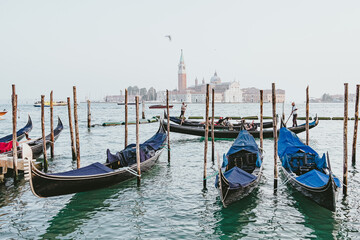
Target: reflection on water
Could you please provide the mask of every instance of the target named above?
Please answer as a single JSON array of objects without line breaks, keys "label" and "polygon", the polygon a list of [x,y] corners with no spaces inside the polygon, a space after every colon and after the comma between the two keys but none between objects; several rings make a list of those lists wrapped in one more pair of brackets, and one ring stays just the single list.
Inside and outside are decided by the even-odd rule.
[{"label": "reflection on water", "polygon": [[335,217],[335,213],[318,205],[310,199],[307,198],[300,193],[294,190],[288,188],[287,190],[292,197],[294,201],[292,201],[294,207],[303,215],[304,225],[312,230],[312,234],[316,236],[317,239],[334,239],[335,232],[339,229],[338,223]]},{"label": "reflection on water", "polygon": [[232,204],[225,208],[222,205],[220,198],[217,198],[217,204],[221,205],[220,210],[213,213],[217,223],[215,228],[215,232],[218,236],[225,237],[238,238],[248,236],[242,230],[245,226],[252,222],[256,222],[256,215],[253,210],[257,205],[259,201],[257,189],[248,196],[243,199]]},{"label": "reflection on water", "polygon": [[12,203],[16,200],[21,198],[21,196],[24,192],[25,187],[25,183],[26,183],[22,176],[19,176],[19,180],[14,181],[14,179],[10,177],[5,178],[6,182],[4,183],[0,183],[0,208]]},{"label": "reflection on water", "polygon": [[102,189],[93,191],[85,192],[74,194],[67,204],[59,211],[57,215],[52,218],[49,222],[50,226],[46,229],[46,233],[41,236],[41,238],[46,239],[53,239],[59,236],[66,236],[67,234],[75,232],[76,229],[80,229],[82,224],[93,217],[97,212],[106,207],[109,207],[109,204],[105,203],[105,200],[116,194],[119,191],[119,187],[111,187],[113,188]]}]

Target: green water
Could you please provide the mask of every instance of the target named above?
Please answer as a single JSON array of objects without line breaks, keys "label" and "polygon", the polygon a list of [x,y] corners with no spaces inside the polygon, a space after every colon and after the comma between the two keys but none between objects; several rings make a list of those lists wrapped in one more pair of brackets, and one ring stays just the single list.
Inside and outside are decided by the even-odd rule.
[{"label": "green water", "polygon": [[[345,198],[340,191],[336,212],[331,212],[317,205],[279,182],[279,189],[275,195],[273,189],[273,139],[265,139],[264,177],[258,189],[245,199],[226,208],[222,208],[214,183],[214,178],[210,178],[207,183],[208,191],[203,193],[202,187],[204,143],[203,138],[171,133],[171,164],[167,163],[167,151],[164,151],[157,164],[149,173],[143,175],[141,187],[137,187],[135,179],[101,190],[43,199],[35,197],[31,192],[28,183],[22,179],[15,183],[9,177],[0,187],[0,239],[201,239],[236,239],[241,238],[254,239],[258,238],[277,239],[360,239],[360,212],[359,195],[360,182],[358,169],[349,163],[349,195]],[[105,161],[107,148],[114,152],[122,149],[124,144],[124,126],[96,127],[89,131],[86,127],[86,104],[79,104],[81,165],[85,166],[91,163]],[[310,145],[320,153],[329,151],[333,172],[342,179],[343,145],[343,121],[321,121],[318,126],[310,131]],[[56,107],[55,112],[63,121],[65,128],[55,145],[55,158],[50,160],[49,168],[51,172],[65,171],[77,167],[71,159],[70,139],[66,107]],[[94,104],[92,106],[92,125],[107,122],[123,121],[124,107],[113,104]],[[242,116],[259,115],[259,104],[216,104],[215,115]],[[25,125],[27,119],[25,114],[30,113],[35,125],[29,136],[34,138],[41,135],[40,120],[40,109],[29,105],[20,105],[20,117],[18,127]],[[343,116],[343,104],[311,104],[310,109],[311,116]],[[140,125],[140,138],[142,142],[151,136],[158,129],[158,123]],[[0,123],[0,137],[11,132],[11,117],[9,112]],[[186,115],[199,116],[205,113],[204,105],[189,103]],[[215,142],[216,151],[220,154],[228,150],[233,141],[220,139]],[[349,157],[351,152],[353,121],[349,121]],[[135,126],[129,126],[129,142],[135,142]],[[148,118],[161,114],[163,110],[147,110],[146,114]],[[211,175],[217,170],[210,160],[206,171]],[[271,115],[271,104],[265,104],[264,115]],[[178,115],[181,107],[176,104],[171,111],[172,115]],[[304,105],[298,104],[299,116],[305,116]],[[134,117],[135,107],[129,106],[130,120]],[[285,106],[285,116],[290,113],[290,106]],[[10,106],[2,105],[0,107],[10,110]],[[350,104],[349,109],[352,114],[354,106]],[[306,134],[302,133],[299,138],[304,139]],[[277,112],[282,113],[281,104]]]}]

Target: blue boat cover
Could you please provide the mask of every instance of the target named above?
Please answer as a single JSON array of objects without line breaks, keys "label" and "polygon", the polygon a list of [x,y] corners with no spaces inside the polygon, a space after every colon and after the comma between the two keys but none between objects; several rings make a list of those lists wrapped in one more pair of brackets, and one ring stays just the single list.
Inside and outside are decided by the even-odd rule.
[{"label": "blue boat cover", "polygon": [[[139,146],[140,150],[140,162],[142,162],[154,156],[156,151],[162,148],[163,144],[166,139],[167,135],[163,129],[161,126],[161,128],[156,134],[146,141]],[[107,163],[111,163],[119,161],[121,166],[129,166],[136,163],[136,144],[130,144],[123,150],[115,154],[111,154],[108,148],[107,153]]]},{"label": "blue boat cover", "polygon": [[[245,130],[241,130],[243,131],[240,131],[237,137],[229,150],[226,155],[226,157],[227,157],[242,150],[246,150],[246,151],[257,154],[257,157],[256,166],[259,167],[261,166],[261,159],[258,146],[255,141],[254,137],[247,131]],[[225,160],[224,162],[223,160],[223,166],[224,164]]]},{"label": "blue boat cover", "polygon": [[321,158],[318,154],[318,153],[309,146],[306,145],[302,142],[301,141],[296,134],[289,130],[283,127],[281,128],[280,128],[278,144],[278,154],[282,162],[283,167],[288,168],[290,168],[289,161],[292,158],[290,157],[300,151],[306,153],[313,154],[314,158],[314,162],[319,170],[327,166],[326,162],[325,153]]},{"label": "blue boat cover", "polygon": [[88,166],[73,170],[60,173],[50,174],[48,175],[65,176],[83,176],[100,174],[112,172],[115,171],[110,168],[109,168],[98,162],[88,165]]},{"label": "blue boat cover", "polygon": [[[329,179],[329,175],[327,175],[317,170],[314,169],[298,177],[296,177],[296,180],[303,184],[308,186],[311,187],[321,187],[327,184],[327,183]],[[340,187],[342,187],[338,178],[334,177],[334,180],[337,186]]]},{"label": "blue boat cover", "polygon": [[[235,166],[226,172],[224,174],[225,178],[228,180],[230,188],[236,188],[243,187],[247,185],[256,179],[256,176],[253,175]],[[218,185],[218,177],[219,175],[216,176],[215,184],[216,188]]]}]

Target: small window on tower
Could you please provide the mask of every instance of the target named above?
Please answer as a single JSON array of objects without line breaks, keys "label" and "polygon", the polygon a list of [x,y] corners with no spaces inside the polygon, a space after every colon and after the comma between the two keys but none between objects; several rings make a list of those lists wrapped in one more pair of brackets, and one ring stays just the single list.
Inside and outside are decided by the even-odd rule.
[{"label": "small window on tower", "polygon": [[183,66],[184,71],[185,70],[185,66]]}]

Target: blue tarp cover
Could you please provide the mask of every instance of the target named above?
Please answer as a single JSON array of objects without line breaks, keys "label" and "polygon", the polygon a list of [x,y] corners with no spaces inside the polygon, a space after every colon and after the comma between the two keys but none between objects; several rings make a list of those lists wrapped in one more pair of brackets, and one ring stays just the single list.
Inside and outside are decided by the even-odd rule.
[{"label": "blue tarp cover", "polygon": [[[243,187],[247,185],[256,179],[256,176],[253,175],[235,166],[228,171],[224,173],[225,178],[228,180],[230,187],[231,188],[236,188]],[[215,186],[219,185],[218,184],[218,174],[215,182]]]},{"label": "blue tarp cover", "polygon": [[60,173],[50,174],[48,175],[67,176],[83,176],[101,174],[110,172],[114,171],[110,168],[109,168],[98,162],[97,162],[95,163],[94,163],[85,167],[65,172]]},{"label": "blue tarp cover", "polygon": [[238,152],[242,150],[244,150],[248,151],[252,153],[258,153],[259,151],[258,147],[253,136],[248,133],[249,132],[245,130],[241,130],[243,131],[240,131],[237,137],[229,150],[226,155],[227,156],[231,155]]},{"label": "blue tarp cover", "polygon": [[[261,160],[258,146],[255,141],[254,137],[246,130],[241,130],[243,131],[240,131],[237,137],[231,147],[227,153],[223,158],[223,167],[225,162],[225,158],[242,150],[245,150],[249,152],[257,154],[257,157],[256,166],[259,167],[261,166]],[[226,163],[225,167],[227,164],[227,158]]]},{"label": "blue tarp cover", "polygon": [[[327,184],[328,180],[329,180],[329,176],[317,170],[314,169],[298,177],[296,177],[296,180],[305,185],[312,187],[321,187]],[[340,187],[341,187],[340,180],[335,177],[334,176],[334,180],[337,186]]]},{"label": "blue tarp cover", "polygon": [[[149,139],[143,143],[139,145],[140,151],[140,162],[142,162],[154,156],[155,152],[161,148],[166,138],[167,137],[166,132],[161,130],[154,135]],[[119,161],[122,167],[123,166],[129,166],[135,163],[136,161],[136,144],[130,144],[123,150],[115,154],[111,154],[108,148],[107,153],[107,163],[111,163]]]},{"label": "blue tarp cover", "polygon": [[282,164],[285,168],[289,168],[290,167],[288,161],[290,160],[291,156],[298,152],[298,151],[302,151],[305,153],[309,153],[314,155],[314,161],[316,165],[319,169],[326,167],[326,159],[324,154],[321,158],[318,154],[318,153],[309,146],[306,145],[302,142],[301,141],[296,134],[289,130],[283,127],[281,127],[279,132],[278,149],[278,154],[282,162]]}]

